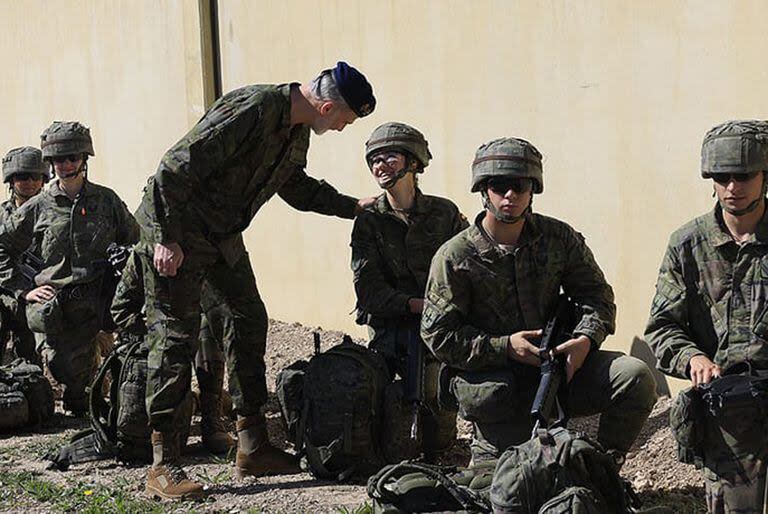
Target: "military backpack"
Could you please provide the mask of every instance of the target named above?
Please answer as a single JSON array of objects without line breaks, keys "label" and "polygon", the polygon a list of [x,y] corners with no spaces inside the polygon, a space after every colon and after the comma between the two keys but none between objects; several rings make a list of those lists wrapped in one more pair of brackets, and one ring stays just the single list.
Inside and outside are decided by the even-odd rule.
[{"label": "military backpack", "polygon": [[[69,444],[65,446],[55,455],[46,456],[52,462],[52,466],[64,471],[70,464],[112,458],[125,462],[151,462],[152,452],[150,439],[151,431],[145,405],[148,345],[143,338],[119,346],[104,360],[95,377],[90,388],[90,428],[75,434]],[[188,437],[194,405],[192,394],[189,390],[178,412],[180,447],[184,448]],[[103,395],[105,383],[109,385],[109,397]]]},{"label": "military backpack", "polygon": [[23,359],[17,359],[8,365],[0,367],[0,431],[4,431],[27,427],[38,427],[53,416],[54,408],[54,399],[52,387],[40,367]]},{"label": "military backpack", "polygon": [[384,390],[390,378],[383,357],[363,346],[354,343],[349,336],[345,336],[342,343],[324,352],[319,353],[319,337],[315,337],[316,354],[307,362],[300,361],[281,371],[277,378],[277,394],[291,441],[302,457],[302,467],[318,478],[342,481],[354,476],[367,477],[383,465],[380,429],[382,421],[382,405]]},{"label": "military backpack", "polygon": [[550,430],[543,430],[529,441],[509,449],[502,454],[495,469],[490,496],[494,514],[526,514],[572,512],[595,514],[608,512],[615,513],[632,513],[636,498],[630,486],[621,479],[614,460],[600,445],[581,433],[563,428],[555,428]]}]

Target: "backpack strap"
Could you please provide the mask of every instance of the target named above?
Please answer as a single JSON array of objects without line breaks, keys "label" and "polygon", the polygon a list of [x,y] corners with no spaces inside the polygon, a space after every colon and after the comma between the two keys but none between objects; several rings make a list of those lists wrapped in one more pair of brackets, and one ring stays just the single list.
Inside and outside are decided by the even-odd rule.
[{"label": "backpack strap", "polygon": [[400,463],[385,467],[370,479],[367,486],[368,493],[371,498],[375,498],[387,503],[396,503],[398,498],[393,492],[385,487],[387,481],[396,479],[396,475],[401,476],[412,472],[422,473],[437,482],[467,511],[491,512],[491,506],[487,499],[467,487],[459,485],[446,474],[458,471],[456,467],[434,467],[410,461],[404,461]]},{"label": "backpack strap", "polygon": [[78,432],[73,436],[69,444],[62,447],[58,451],[54,450],[45,455],[44,459],[51,461],[45,469],[51,470],[66,471],[71,464],[95,461],[111,457],[111,454],[102,454],[99,448],[98,438],[92,427]]},{"label": "backpack strap", "polygon": [[305,456],[312,474],[319,478],[323,478],[343,481],[350,477],[356,468],[354,464],[338,472],[331,471],[325,466],[333,456],[343,451],[344,443],[344,436],[337,438],[328,445],[324,446],[316,446],[305,440],[304,445]]}]

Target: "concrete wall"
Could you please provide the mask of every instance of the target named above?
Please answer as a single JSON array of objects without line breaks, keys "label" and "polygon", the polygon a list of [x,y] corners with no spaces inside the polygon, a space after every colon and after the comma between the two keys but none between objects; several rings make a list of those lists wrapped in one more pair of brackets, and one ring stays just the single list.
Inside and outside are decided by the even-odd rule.
[{"label": "concrete wall", "polygon": [[0,153],[21,145],[39,146],[39,134],[54,120],[78,120],[91,127],[96,156],[88,162],[90,179],[115,189],[133,210],[138,204],[142,187],[168,146],[190,127],[204,112],[197,1],[111,0],[54,1],[50,0],[0,0],[0,113]]},{"label": "concrete wall", "polygon": [[[313,138],[307,171],[354,195],[378,194],[363,161],[363,144],[372,129],[381,122],[399,120],[413,124],[427,135],[435,158],[421,182],[425,192],[452,197],[470,218],[480,210],[480,199],[468,193],[469,165],[477,146],[494,137],[511,135],[529,138],[545,155],[545,194],[535,199],[536,210],[565,219],[582,231],[615,289],[619,308],[618,332],[606,346],[626,349],[643,332],[658,268],[669,233],[680,224],[712,207],[711,185],[698,177],[699,145],[704,132],[717,122],[736,117],[768,118],[764,89],[768,71],[762,64],[768,48],[763,22],[763,0],[616,2],[601,0],[584,1],[312,0],[255,1],[218,0],[224,92],[248,83],[303,81],[344,58],[368,74],[380,102],[376,113],[338,133]],[[134,208],[142,184],[162,154],[203,111],[198,4],[192,1],[1,1],[0,62],[3,66],[0,139],[5,147],[36,143],[38,134],[53,119],[79,119],[92,125],[97,155],[91,168],[94,179],[112,185]],[[355,304],[348,263],[350,222],[292,211],[277,198],[262,211],[245,236],[271,317],[363,333],[349,314]]]},{"label": "concrete wall", "polygon": [[[361,68],[373,82],[380,105],[374,114],[339,133],[313,138],[308,169],[351,194],[366,195],[378,193],[363,162],[363,144],[372,129],[381,122],[399,120],[413,124],[426,134],[435,158],[421,181],[424,191],[452,197],[470,218],[480,210],[479,198],[468,194],[469,166],[478,145],[495,137],[511,135],[529,138],[545,155],[545,194],[535,199],[536,210],[562,218],[582,231],[615,289],[619,305],[618,332],[606,346],[626,349],[643,332],[661,257],[671,230],[712,207],[711,185],[698,177],[699,144],[707,128],[730,117],[768,117],[764,88],[768,70],[759,64],[768,51],[762,19],[763,1],[718,2],[672,1],[636,2],[582,1],[365,1],[342,0],[263,2],[220,0],[220,20],[224,90],[249,83],[304,80],[343,57]],[[293,212],[277,199],[261,213],[246,237],[269,311],[275,317],[352,330],[353,295],[348,268],[348,222]]]}]

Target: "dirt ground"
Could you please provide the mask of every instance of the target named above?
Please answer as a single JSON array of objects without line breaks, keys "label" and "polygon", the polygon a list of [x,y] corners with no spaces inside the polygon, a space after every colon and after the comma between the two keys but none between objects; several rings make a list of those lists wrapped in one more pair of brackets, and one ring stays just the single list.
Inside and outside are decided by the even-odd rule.
[{"label": "dirt ground", "polygon": [[[77,430],[86,427],[86,422],[61,414],[61,406],[58,402],[54,421],[40,433],[0,435],[0,512],[56,512],[67,511],[90,512],[322,512],[359,513],[371,512],[368,498],[363,484],[340,484],[318,481],[308,474],[247,480],[237,483],[233,478],[231,458],[210,456],[200,446],[198,418],[194,418],[189,448],[184,457],[184,464],[189,475],[205,484],[208,494],[204,501],[193,503],[158,503],[149,501],[142,495],[146,467],[125,467],[109,461],[75,465],[65,472],[47,470],[43,455],[63,445]],[[664,504],[674,508],[676,512],[704,512],[702,479],[694,468],[676,461],[675,444],[668,427],[669,398],[661,398],[628,458],[622,473],[634,486],[645,506]],[[313,350],[312,329],[298,324],[288,324],[272,320],[270,326],[266,359],[269,387],[273,390],[277,372],[297,359],[309,357]],[[470,424],[460,420],[458,441],[444,459],[445,463],[464,465],[469,459]],[[272,396],[267,409],[270,436],[274,443],[283,447],[284,432],[276,399]],[[588,418],[572,422],[571,427],[595,434],[597,419]],[[322,347],[327,348],[341,341],[342,333],[326,330],[322,335]]]}]

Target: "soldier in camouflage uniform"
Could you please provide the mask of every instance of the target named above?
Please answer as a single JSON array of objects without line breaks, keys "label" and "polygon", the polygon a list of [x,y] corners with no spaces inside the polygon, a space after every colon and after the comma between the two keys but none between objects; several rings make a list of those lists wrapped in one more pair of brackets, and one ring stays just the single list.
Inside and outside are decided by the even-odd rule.
[{"label": "soldier in camouflage uniform", "polygon": [[[0,205],[0,224],[4,223],[16,210],[28,200],[40,192],[45,182],[49,180],[49,170],[42,158],[42,153],[39,149],[32,147],[21,147],[10,150],[2,160],[3,182],[9,184],[11,198]],[[14,350],[17,356],[24,358],[37,365],[42,366],[41,359],[35,349],[35,341],[34,336],[27,326],[24,303],[19,301],[11,294],[0,293],[0,317],[2,318],[0,330],[0,361],[4,353],[6,341],[11,338]]]},{"label": "soldier in camouflage uniform", "polygon": [[[223,350],[225,338],[234,339],[234,334],[231,311],[223,301],[212,294],[204,282],[201,295],[203,313],[199,337],[200,345],[195,358],[195,370],[200,392],[201,436],[204,447],[213,453],[225,453],[235,445],[235,441],[227,432],[221,418],[221,405],[225,360]],[[122,272],[111,307],[111,313],[117,327],[118,337],[122,342],[143,340],[147,334],[144,305],[145,297],[143,273],[139,256],[132,250]],[[145,404],[145,397],[138,400]]]},{"label": "soldier in camouflage uniform", "polygon": [[178,463],[178,449],[173,445],[174,412],[190,386],[192,358],[200,324],[201,285],[204,278],[214,294],[221,298],[233,312],[234,339],[226,350],[229,385],[237,415],[238,449],[234,468],[238,477],[298,472],[298,459],[270,445],[262,408],[267,398],[264,357],[268,319],[241,235],[261,207],[276,193],[294,208],[351,219],[367,203],[341,194],[328,183],[311,178],[304,172],[310,129],[319,134],[331,129],[338,131],[374,109],[375,102],[370,85],[359,72],[342,61],[334,68],[323,72],[311,84],[255,85],[234,90],[217,101],[192,130],[165,154],[155,175],[150,179],[136,216],[142,228],[142,241],[138,247],[144,273],[150,348],[148,367],[147,402],[154,451],[153,464],[148,473],[147,491],[154,496],[177,499],[202,495],[202,486],[188,479]]},{"label": "soldier in camouflage uniform", "polygon": [[[695,388],[728,371],[748,364],[753,372],[768,371],[768,218],[765,195],[768,184],[768,121],[729,121],[711,129],[704,138],[701,157],[701,177],[711,178],[718,201],[712,211],[691,221],[672,234],[660,270],[645,337],[657,356],[659,369],[670,376],[690,380]],[[768,505],[765,500],[768,445],[764,407],[754,406],[754,417],[744,414],[703,418],[703,470],[709,512],[762,513]]]},{"label": "soldier in camouflage uniform", "polygon": [[[423,173],[431,158],[426,139],[417,129],[401,123],[392,122],[383,124],[374,130],[366,144],[366,161],[377,183],[384,191],[373,205],[365,210],[355,221],[351,239],[354,284],[357,297],[357,322],[368,326],[371,338],[370,347],[385,356],[391,371],[405,377],[408,338],[411,331],[422,345],[418,332],[430,260],[440,245],[468,226],[466,219],[449,199],[422,194],[417,184],[418,174]],[[424,389],[424,398],[429,414],[423,417],[422,448],[428,458],[450,446],[456,435],[456,413],[439,409],[437,401],[437,372],[440,364],[433,359],[426,359]]]},{"label": "soldier in camouflage uniform", "polygon": [[650,370],[642,361],[616,352],[599,350],[604,339],[614,331],[615,309],[613,292],[580,234],[564,222],[531,212],[532,195],[543,191],[541,155],[531,143],[514,137],[493,140],[479,148],[472,166],[472,192],[481,192],[485,209],[472,226],[443,245],[432,259],[421,326],[423,339],[438,359],[456,370],[449,384],[463,418],[474,422],[473,461],[496,458],[508,447],[530,438],[533,422],[529,413],[540,376],[538,348],[535,343],[555,307],[561,289],[581,306],[581,316],[574,330],[574,338],[557,347],[555,354],[565,354],[568,381],[566,408],[572,417],[601,413],[598,439],[621,463],[656,401],[655,384]]},{"label": "soldier in camouflage uniform", "polygon": [[[112,298],[103,297],[103,285],[109,273],[106,250],[110,243],[130,244],[138,240],[138,227],[125,205],[114,191],[86,179],[88,156],[94,155],[89,129],[77,122],[56,122],[51,124],[41,135],[42,155],[53,167],[57,180],[47,189],[27,202],[0,226],[0,274],[3,278],[1,285],[12,292],[17,300],[25,303],[29,327],[35,334],[38,348],[47,361],[53,378],[65,386],[63,398],[65,408],[78,415],[87,413],[88,405],[86,388],[90,383],[97,363],[95,338],[105,322],[104,315]],[[42,262],[33,284],[27,283],[14,264],[27,249]]]}]

